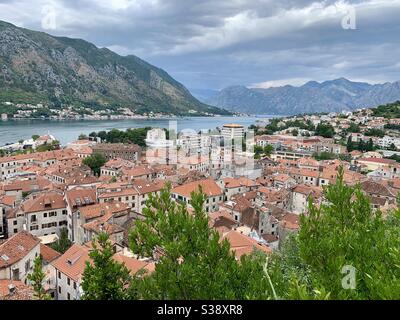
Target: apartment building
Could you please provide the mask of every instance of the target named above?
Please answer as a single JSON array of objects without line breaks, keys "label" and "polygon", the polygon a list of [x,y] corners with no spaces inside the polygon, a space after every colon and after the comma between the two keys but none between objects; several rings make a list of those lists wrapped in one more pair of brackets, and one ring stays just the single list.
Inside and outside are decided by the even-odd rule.
[{"label": "apartment building", "polygon": [[200,187],[201,187],[206,196],[206,200],[204,206],[207,213],[213,212],[217,211],[219,207],[219,203],[223,201],[224,196],[223,191],[213,179],[203,179],[178,186],[172,189],[172,198],[178,201],[182,201],[190,206],[191,194],[193,192],[198,192]]},{"label": "apartment building", "polygon": [[222,137],[227,140],[234,140],[243,139],[245,134],[245,131],[244,126],[237,124],[226,124],[224,125],[223,126],[221,132]]},{"label": "apartment building", "polygon": [[142,150],[141,147],[135,144],[110,143],[100,143],[92,146],[93,153],[97,153],[101,154],[108,160],[119,158],[130,161],[134,162],[138,162],[140,159]]},{"label": "apartment building", "polygon": [[10,237],[19,232],[25,230],[36,236],[44,236],[52,234],[59,234],[62,228],[67,228],[67,207],[63,193],[57,190],[50,191],[46,191],[38,194],[33,194],[28,197],[18,206],[7,213],[8,235]]},{"label": "apartment building", "polygon": [[34,259],[40,255],[40,241],[38,238],[26,231],[22,231],[14,235],[4,242],[0,244],[0,280],[8,279],[9,280],[21,281],[27,284],[27,275],[32,271]]}]

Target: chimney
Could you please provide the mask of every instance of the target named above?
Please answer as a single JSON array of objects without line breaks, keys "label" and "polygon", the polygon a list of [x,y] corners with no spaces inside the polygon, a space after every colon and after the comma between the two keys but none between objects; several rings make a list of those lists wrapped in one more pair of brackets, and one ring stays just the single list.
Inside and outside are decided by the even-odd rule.
[{"label": "chimney", "polygon": [[9,284],[8,287],[9,294],[12,295],[15,293],[15,285],[13,284]]}]

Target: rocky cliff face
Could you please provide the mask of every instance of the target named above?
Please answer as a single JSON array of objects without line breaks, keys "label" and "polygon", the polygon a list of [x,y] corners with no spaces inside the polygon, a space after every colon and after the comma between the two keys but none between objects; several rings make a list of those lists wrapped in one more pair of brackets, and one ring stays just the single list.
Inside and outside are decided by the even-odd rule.
[{"label": "rocky cliff face", "polygon": [[193,97],[185,87],[170,76],[163,70],[151,65],[135,56],[129,56],[123,57],[105,48],[99,49],[94,45],[83,40],[52,36],[47,34],[16,27],[10,24],[0,21],[0,101],[31,102],[49,102],[57,105],[70,104],[80,104],[95,108],[112,107],[127,107],[139,113],[150,111],[177,114],[227,114],[226,111],[203,104]]}]

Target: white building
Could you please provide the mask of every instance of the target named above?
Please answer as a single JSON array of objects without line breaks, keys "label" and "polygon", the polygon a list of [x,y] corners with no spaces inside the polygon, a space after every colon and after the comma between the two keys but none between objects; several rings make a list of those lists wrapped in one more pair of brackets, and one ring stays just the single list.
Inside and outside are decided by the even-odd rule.
[{"label": "white building", "polygon": [[34,236],[25,231],[23,231],[11,237],[0,245],[0,280],[8,279],[9,280],[18,280],[27,283],[27,275],[32,271],[34,259],[40,255],[40,240]]},{"label": "white building", "polygon": [[160,128],[155,128],[153,129],[152,129],[147,132],[147,136],[145,140],[146,144],[148,148],[154,148],[158,149],[159,148],[163,148],[172,147],[173,145],[173,141],[171,140],[167,140],[166,137],[166,131]]},{"label": "white building", "polygon": [[221,133],[225,140],[226,139],[243,139],[244,137],[244,133],[245,131],[243,126],[238,124],[225,124],[222,129],[221,132]]},{"label": "white building", "polygon": [[400,148],[400,139],[395,137],[385,135],[384,137],[378,139],[377,141],[377,145],[382,148],[389,148],[392,144],[395,145],[396,148]]},{"label": "white building", "polygon": [[208,154],[211,146],[211,139],[209,135],[203,134],[199,134],[192,130],[184,130],[178,135],[177,144],[178,148],[184,152],[188,155],[199,154]]},{"label": "white building", "polygon": [[59,258],[52,263],[52,265],[55,269],[56,300],[79,300],[82,294],[81,284],[83,273],[86,266],[86,261],[90,262],[89,253],[90,247],[74,244]]},{"label": "white building", "polygon": [[32,194],[18,207],[12,210],[7,218],[8,230],[8,235],[11,236],[21,231],[26,230],[36,236],[45,236],[51,234],[59,234],[62,228],[67,228],[67,209],[63,194],[57,191],[48,191],[38,194]]}]

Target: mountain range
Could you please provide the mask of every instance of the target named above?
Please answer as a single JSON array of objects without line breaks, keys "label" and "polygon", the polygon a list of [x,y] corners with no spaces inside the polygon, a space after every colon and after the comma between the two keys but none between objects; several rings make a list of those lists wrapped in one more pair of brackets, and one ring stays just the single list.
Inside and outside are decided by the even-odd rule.
[{"label": "mountain range", "polygon": [[207,105],[194,98],[188,90],[180,83],[172,78],[167,72],[148,63],[133,55],[121,56],[105,48],[99,48],[85,40],[53,36],[48,34],[17,27],[9,23],[0,21],[0,102],[10,101],[17,103],[46,103],[61,107],[67,105],[81,106],[96,109],[116,109],[122,107],[128,108],[137,113],[159,112],[167,114],[184,115],[231,114],[225,110]]},{"label": "mountain range", "polygon": [[206,103],[233,111],[252,114],[277,115],[289,115],[320,112],[339,112],[345,110],[351,110],[363,107],[372,107],[400,100],[400,81],[392,83],[376,84],[371,84],[360,82],[353,82],[344,78],[321,82],[311,81],[299,87],[288,85],[280,87],[273,87],[264,89],[260,88],[250,88],[243,86],[233,86],[225,88],[214,95],[205,99]]}]

